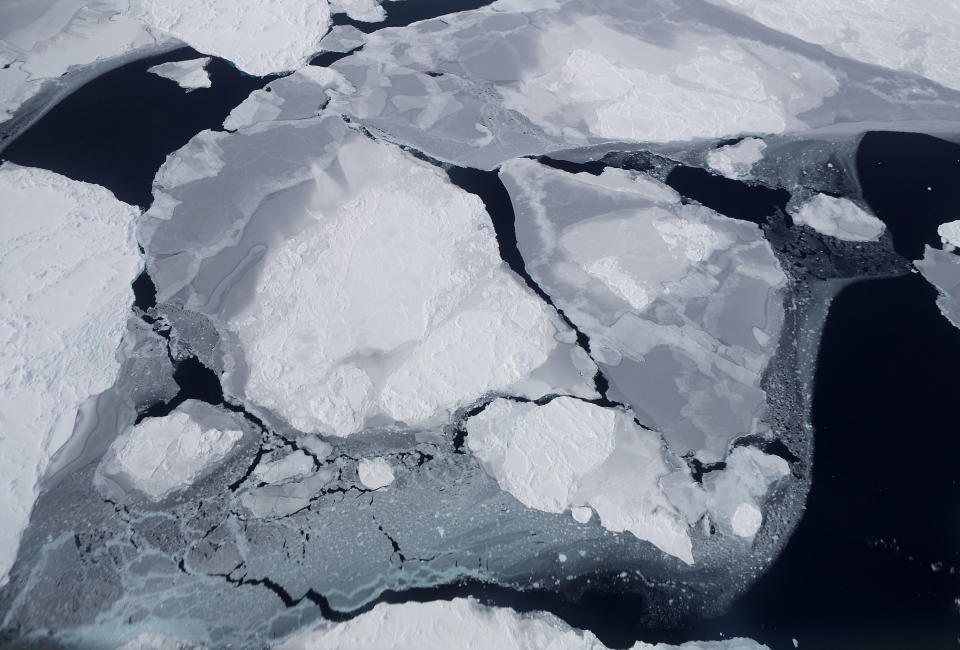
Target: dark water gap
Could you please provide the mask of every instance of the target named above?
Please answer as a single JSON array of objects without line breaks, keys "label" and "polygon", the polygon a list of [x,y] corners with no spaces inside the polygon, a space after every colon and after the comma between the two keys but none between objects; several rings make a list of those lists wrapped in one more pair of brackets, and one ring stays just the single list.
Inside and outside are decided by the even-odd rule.
[{"label": "dark water gap", "polygon": [[261,88],[276,77],[250,77],[224,60],[212,58],[207,68],[213,85],[188,92],[172,81],[147,72],[148,68],[163,62],[183,60],[203,56],[191,48],[185,48],[132,62],[107,72],[73,92],[17,138],[3,152],[3,159],[21,165],[48,169],[73,179],[97,184],[107,188],[120,200],[146,209],[152,201],[151,187],[154,176],[168,154],[180,148],[196,134],[204,129],[220,129],[225,117],[254,90]]}]

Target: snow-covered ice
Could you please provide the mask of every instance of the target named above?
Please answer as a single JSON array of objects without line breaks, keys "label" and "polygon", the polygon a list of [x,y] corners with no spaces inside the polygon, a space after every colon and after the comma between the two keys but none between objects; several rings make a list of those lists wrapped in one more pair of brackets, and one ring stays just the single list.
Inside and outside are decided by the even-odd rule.
[{"label": "snow-covered ice", "polygon": [[480,413],[467,421],[467,445],[489,474],[506,490],[526,506],[549,512],[560,513],[573,506],[577,520],[590,518],[581,508],[589,505],[596,511],[603,526],[617,532],[628,531],[689,564],[693,563],[692,547],[685,523],[659,488],[659,479],[671,472],[663,460],[659,435],[636,426],[628,413],[567,397],[558,397],[541,406],[504,399],[495,400]]},{"label": "snow-covered ice", "polygon": [[751,169],[754,164],[763,158],[763,152],[767,146],[761,138],[746,138],[736,143],[719,147],[710,151],[707,155],[707,163],[712,169],[729,178],[736,179],[749,178]]},{"label": "snow-covered ice", "polygon": [[181,87],[190,90],[200,88],[206,88],[211,86],[209,75],[205,68],[210,61],[211,57],[201,57],[201,58],[165,63],[150,67],[147,71],[175,82]]},{"label": "snow-covered ice", "polygon": [[[379,604],[370,611],[340,624],[325,624],[294,636],[274,647],[278,650],[305,650],[309,648],[334,647],[344,650],[379,648],[417,648],[421,650],[445,650],[456,647],[467,647],[485,650],[525,650],[535,648],[548,648],[552,650],[606,650],[606,646],[590,632],[573,628],[551,614],[540,612],[520,614],[509,608],[484,606],[472,599],[457,598],[451,601],[438,601],[422,603]],[[748,639],[733,638],[721,641],[691,642],[677,646],[639,642],[632,646],[631,650],[762,650],[767,647]]]},{"label": "snow-covered ice", "polygon": [[364,458],[359,461],[358,466],[358,475],[361,482],[367,489],[374,490],[380,489],[391,485],[395,479],[395,475],[393,469],[387,460],[380,458]]},{"label": "snow-covered ice", "polygon": [[672,189],[651,179],[624,170],[606,169],[601,175],[571,174],[523,158],[504,164],[500,173],[515,208],[518,245],[531,275],[591,341],[591,351],[611,383],[612,394],[629,404],[644,424],[659,429],[677,454],[693,453],[704,462],[720,461],[733,437],[764,431],[765,394],[760,385],[761,376],[775,349],[783,317],[782,292],[786,278],[757,225],[730,219],[696,204],[684,204]]},{"label": "snow-covered ice", "polygon": [[72,434],[80,405],[112,385],[120,365],[115,356],[133,299],[131,283],[142,267],[133,230],[139,209],[121,202],[102,187],[68,179],[52,172],[4,163],[0,168],[0,350],[0,473],[4,477],[0,497],[0,584],[4,583],[37,495],[37,484],[51,457]]},{"label": "snow-covered ice", "polygon": [[937,300],[937,305],[944,317],[956,327],[960,329],[960,255],[944,250],[940,250],[927,246],[923,258],[914,264],[926,280],[936,288],[940,294]]},{"label": "snow-covered ice", "polygon": [[885,230],[884,223],[849,199],[819,193],[804,202],[797,208],[788,210],[793,220],[797,223],[806,225],[823,234],[847,241],[861,242],[866,241],[876,241]]},{"label": "snow-covered ice", "polygon": [[166,417],[148,418],[119,435],[108,451],[100,468],[102,476],[137,489],[155,500],[160,500],[172,492],[190,485],[208,469],[223,459],[242,437],[243,432],[226,413],[208,404],[193,400],[187,400]]},{"label": "snow-covered ice", "polygon": [[960,220],[956,220],[939,225],[937,231],[942,243],[945,248],[960,248]]}]

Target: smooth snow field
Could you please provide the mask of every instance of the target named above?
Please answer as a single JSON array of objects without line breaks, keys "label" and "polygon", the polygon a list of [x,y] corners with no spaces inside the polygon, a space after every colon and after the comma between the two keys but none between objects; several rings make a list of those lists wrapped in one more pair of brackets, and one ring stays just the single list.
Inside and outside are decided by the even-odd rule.
[{"label": "smooth snow field", "polygon": [[709,650],[955,648],[960,598],[956,420],[950,406],[960,390],[960,94],[949,31],[960,15],[947,1],[912,12],[892,3],[766,3],[749,0],[365,0],[45,1],[0,6],[0,503],[0,647],[113,648],[606,648]]}]

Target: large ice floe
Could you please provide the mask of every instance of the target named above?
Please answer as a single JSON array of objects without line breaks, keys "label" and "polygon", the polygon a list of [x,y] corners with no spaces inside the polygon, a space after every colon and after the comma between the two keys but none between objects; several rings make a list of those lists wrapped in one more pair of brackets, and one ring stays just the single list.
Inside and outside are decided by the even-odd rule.
[{"label": "large ice floe", "polygon": [[130,284],[142,266],[134,235],[134,221],[140,210],[115,199],[111,193],[99,186],[73,181],[52,172],[4,163],[0,168],[0,309],[0,471],[4,478],[0,504],[0,584],[5,583],[38,491],[38,483],[52,456],[69,438],[78,419],[93,417],[91,398],[113,385],[120,365],[116,357],[133,296]]},{"label": "large ice floe", "polygon": [[[277,650],[306,650],[310,648],[335,647],[343,650],[379,648],[419,648],[425,650],[444,650],[455,647],[497,650],[524,650],[532,648],[549,648],[553,650],[606,650],[606,646],[591,633],[572,628],[559,619],[542,612],[521,615],[510,609],[485,606],[470,598],[426,603],[380,604],[370,611],[339,625],[325,625],[299,634],[276,646]],[[679,645],[635,643],[630,650],[762,650],[767,647],[748,639],[735,638],[716,642],[692,642]]]}]

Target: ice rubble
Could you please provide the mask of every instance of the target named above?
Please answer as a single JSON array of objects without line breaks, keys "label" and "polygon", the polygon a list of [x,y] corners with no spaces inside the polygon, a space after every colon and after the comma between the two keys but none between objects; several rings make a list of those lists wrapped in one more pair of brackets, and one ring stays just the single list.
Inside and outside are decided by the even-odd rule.
[{"label": "ice rubble", "polygon": [[719,147],[710,151],[707,155],[707,163],[712,169],[729,178],[736,179],[748,178],[753,165],[763,158],[763,152],[767,146],[761,138],[746,138],[736,143]]},{"label": "ice rubble", "polygon": [[542,406],[503,399],[496,400],[467,422],[467,445],[497,482],[526,506],[549,512],[561,512],[575,507],[578,521],[586,515],[580,508],[590,506],[596,511],[603,526],[615,532],[628,531],[689,564],[693,563],[692,546],[684,521],[659,488],[659,480],[670,472],[662,457],[660,439],[656,433],[638,427],[628,413],[565,397],[559,397]]},{"label": "ice rubble", "polygon": [[358,467],[358,475],[361,482],[367,489],[376,490],[389,486],[395,479],[394,471],[387,460],[380,458],[365,458],[360,460]]},{"label": "ice rubble", "polygon": [[[327,624],[299,634],[274,647],[278,650],[305,650],[309,648],[334,647],[344,650],[375,648],[418,648],[424,650],[446,650],[453,647],[505,650],[535,648],[549,648],[553,650],[606,650],[606,646],[590,632],[575,629],[553,616],[544,612],[520,614],[509,608],[484,606],[474,600],[458,598],[451,601],[438,601],[422,603],[379,604],[370,611],[348,621],[334,625]],[[734,638],[721,641],[690,642],[677,646],[636,642],[631,650],[760,650],[766,647],[748,639]]]},{"label": "ice rubble", "polygon": [[302,431],[346,436],[369,425],[401,422],[413,427],[444,423],[452,411],[490,391],[503,391],[534,398],[556,391],[593,397],[592,364],[584,364],[574,343],[574,333],[501,262],[490,220],[478,198],[455,187],[441,171],[388,144],[375,142],[329,118],[257,124],[234,134],[203,132],[168,159],[155,180],[155,202],[141,222],[141,235],[160,300],[172,300],[215,319],[232,348],[226,348],[224,390],[278,415]]},{"label": "ice rubble", "polygon": [[54,452],[68,440],[77,419],[91,416],[89,398],[107,389],[114,382],[119,365],[115,356],[133,298],[131,283],[142,267],[132,226],[140,210],[117,200],[107,190],[95,185],[73,181],[52,172],[4,163],[0,168],[0,251],[0,423],[0,474],[4,475],[0,513],[0,584],[4,584],[37,493],[37,484]]},{"label": "ice rubble", "polygon": [[960,46],[954,36],[960,28],[960,5],[950,0],[928,0],[919,5],[892,0],[848,0],[841,2],[834,0],[781,0],[775,3],[764,0],[707,0],[742,13],[769,27],[823,47],[832,53],[876,65],[918,74],[951,88],[960,89]]},{"label": "ice rubble", "polygon": [[806,225],[823,234],[844,240],[857,242],[876,241],[884,231],[885,227],[884,223],[849,199],[819,193],[804,202],[797,208],[788,207],[789,214],[796,223]]},{"label": "ice rubble", "polygon": [[765,396],[759,380],[776,347],[783,316],[782,294],[786,279],[758,226],[724,217],[700,205],[684,204],[673,190],[651,179],[610,168],[598,176],[565,173],[525,158],[506,163],[499,172],[515,207],[518,245],[532,276],[566,314],[590,338],[592,355],[601,365],[615,394],[632,407],[643,424],[656,427],[679,455],[693,454],[703,462],[720,461],[733,437],[762,431]]},{"label": "ice rubble", "polygon": [[148,68],[148,71],[175,82],[181,87],[189,90],[210,87],[211,83],[209,76],[205,68],[210,61],[210,56],[195,59],[164,63]]},{"label": "ice rubble", "polygon": [[940,250],[927,246],[923,258],[914,264],[927,281],[931,283],[938,291],[940,295],[937,301],[937,305],[944,317],[956,327],[960,329],[960,256],[950,251]]},{"label": "ice rubble", "polygon": [[941,239],[943,246],[948,249],[953,248],[960,248],[960,220],[941,224],[938,228],[937,232]]},{"label": "ice rubble", "polygon": [[100,467],[101,475],[113,481],[134,487],[157,501],[193,483],[209,468],[223,459],[242,437],[243,433],[230,416],[208,404],[188,399],[172,413],[164,417],[149,418],[121,433],[111,445]]}]

